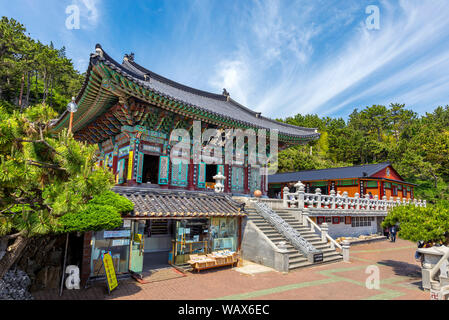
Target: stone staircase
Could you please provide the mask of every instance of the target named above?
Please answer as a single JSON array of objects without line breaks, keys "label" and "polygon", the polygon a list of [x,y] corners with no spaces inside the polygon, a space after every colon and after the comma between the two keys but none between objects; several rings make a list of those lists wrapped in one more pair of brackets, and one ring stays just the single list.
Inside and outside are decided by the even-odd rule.
[{"label": "stone staircase", "polygon": [[318,264],[338,262],[343,260],[342,255],[334,249],[330,248],[330,244],[322,242],[321,237],[310,230],[310,228],[304,227],[292,214],[285,210],[276,209],[276,213],[291,226],[300,233],[300,235],[315,247],[323,252],[323,261],[318,263],[310,263],[305,256],[299,251],[281,234],[269,223],[261,216],[257,213],[255,209],[247,205],[245,208],[249,220],[253,222],[261,232],[262,232],[276,245],[281,241],[285,241],[287,247],[289,258],[289,270],[306,267]]}]

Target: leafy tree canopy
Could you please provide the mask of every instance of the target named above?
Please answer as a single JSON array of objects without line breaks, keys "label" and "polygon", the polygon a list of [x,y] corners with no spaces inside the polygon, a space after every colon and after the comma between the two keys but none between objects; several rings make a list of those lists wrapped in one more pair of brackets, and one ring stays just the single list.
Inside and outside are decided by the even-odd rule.
[{"label": "leafy tree canopy", "polygon": [[[50,120],[57,114],[47,105],[38,105],[27,109],[22,113],[15,111],[11,114],[0,108],[0,235],[17,233],[27,237],[54,232],[97,230],[107,225],[109,229],[120,225],[120,214],[131,211],[133,206],[129,200],[109,191],[114,182],[112,174],[108,169],[96,167],[95,162],[96,146],[74,140],[72,135],[64,132],[56,136],[49,131]],[[79,230],[74,222],[79,219]]]},{"label": "leafy tree canopy", "polygon": [[389,227],[395,225],[399,225],[399,231],[398,236],[403,239],[414,241],[422,241],[435,243],[448,244],[449,242],[449,202],[443,201],[435,205],[430,205],[426,207],[416,207],[413,205],[396,207],[391,210],[383,222],[382,227]]}]

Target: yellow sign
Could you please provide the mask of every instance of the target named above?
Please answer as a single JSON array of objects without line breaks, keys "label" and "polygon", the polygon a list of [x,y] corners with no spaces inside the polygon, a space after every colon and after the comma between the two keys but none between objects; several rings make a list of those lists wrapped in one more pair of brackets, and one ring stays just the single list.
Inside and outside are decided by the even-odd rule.
[{"label": "yellow sign", "polygon": [[132,176],[133,160],[133,151],[129,151],[128,164],[128,175],[127,180],[131,180]]},{"label": "yellow sign", "polygon": [[137,232],[134,236],[134,242],[136,242],[140,243],[142,240],[142,234],[137,234]]},{"label": "yellow sign", "polygon": [[110,292],[118,286],[118,284],[112,258],[110,254],[106,252],[103,256],[103,262],[108,284],[109,290]]}]

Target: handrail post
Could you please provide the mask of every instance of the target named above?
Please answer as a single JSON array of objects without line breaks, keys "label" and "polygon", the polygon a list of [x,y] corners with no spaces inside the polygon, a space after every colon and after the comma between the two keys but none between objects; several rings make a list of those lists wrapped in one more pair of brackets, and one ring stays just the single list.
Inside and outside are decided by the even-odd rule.
[{"label": "handrail post", "polygon": [[331,200],[330,198],[331,204],[331,209],[335,209],[336,208],[336,204],[335,200],[336,196],[336,193],[334,189],[333,188],[330,192]]},{"label": "handrail post", "polygon": [[348,208],[348,201],[349,201],[348,197],[348,193],[349,192],[345,191],[343,193],[344,207],[343,207],[346,211]]},{"label": "handrail post", "polygon": [[289,189],[288,187],[284,187],[283,192],[283,204],[284,208],[288,208],[288,201]]},{"label": "handrail post", "polygon": [[354,196],[355,200],[355,204],[356,204],[355,208],[358,212],[360,209],[360,202],[359,193],[356,192]]},{"label": "handrail post", "polygon": [[305,187],[306,186],[299,181],[298,182],[295,186],[297,186],[298,202],[298,209],[300,209],[301,210],[305,208],[304,199]]},{"label": "handrail post", "polygon": [[369,194],[367,194],[364,196],[366,200],[366,205],[365,209],[368,210],[370,210],[371,205],[370,198]]},{"label": "handrail post", "polygon": [[350,244],[349,241],[345,240],[343,242],[342,240],[342,245],[343,261],[345,262],[349,262],[350,255],[349,252],[350,248]]},{"label": "handrail post", "polygon": [[321,208],[321,189],[319,188],[318,187],[315,191],[315,195],[317,196],[317,204],[316,208],[322,209]]},{"label": "handrail post", "polygon": [[308,227],[309,225],[308,219],[307,219],[309,215],[309,213],[305,211],[303,211],[302,216],[303,216],[303,220],[302,222],[305,227]]},{"label": "handrail post", "polygon": [[325,221],[321,226],[321,238],[322,242],[326,242],[327,244],[327,238],[328,230],[329,228],[327,223]]}]

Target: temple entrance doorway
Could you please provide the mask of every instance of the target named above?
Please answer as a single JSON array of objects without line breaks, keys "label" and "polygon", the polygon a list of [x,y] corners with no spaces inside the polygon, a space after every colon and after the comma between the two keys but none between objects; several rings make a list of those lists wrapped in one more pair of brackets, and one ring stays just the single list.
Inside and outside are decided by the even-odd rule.
[{"label": "temple entrance doorway", "polygon": [[158,184],[159,166],[159,156],[149,155],[145,154],[144,157],[143,167],[142,178],[142,183],[145,183]]},{"label": "temple entrance doorway", "polygon": [[215,184],[215,180],[213,178],[218,172],[217,165],[211,164],[207,164],[206,167],[206,174],[205,178],[206,186],[207,189],[214,189]]}]

